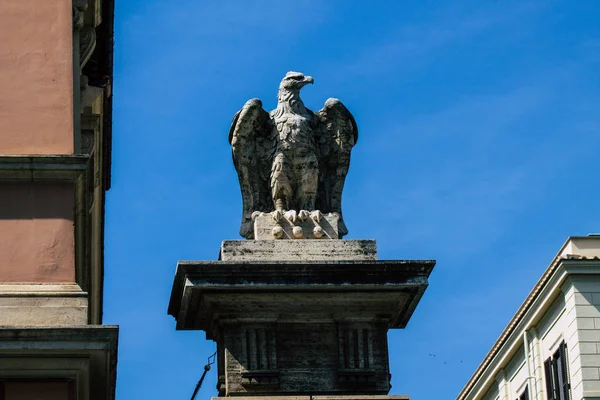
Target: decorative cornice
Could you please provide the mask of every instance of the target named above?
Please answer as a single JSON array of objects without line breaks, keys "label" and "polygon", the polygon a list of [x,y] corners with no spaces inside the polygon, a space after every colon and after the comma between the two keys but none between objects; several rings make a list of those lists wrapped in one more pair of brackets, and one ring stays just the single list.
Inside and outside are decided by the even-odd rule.
[{"label": "decorative cornice", "polygon": [[95,148],[96,137],[100,131],[101,125],[102,116],[99,114],[81,114],[81,130],[82,134],[81,141],[81,154],[91,154]]},{"label": "decorative cornice", "polygon": [[72,15],[73,21],[73,27],[76,29],[80,29],[84,24],[84,13],[88,6],[88,0],[73,0],[72,3],[73,17]]},{"label": "decorative cornice", "polygon": [[[216,261],[179,261],[177,268],[168,311],[178,322],[178,329],[189,329],[195,322],[188,320],[187,315],[197,315],[189,307],[197,307],[199,303],[194,300],[198,295],[241,292],[258,294],[262,292],[277,293],[305,292],[318,293],[326,292],[344,297],[349,292],[375,293],[380,296],[392,297],[398,309],[389,322],[391,328],[401,328],[405,326],[428,285],[428,278],[435,264],[434,260],[379,260],[345,261],[270,261],[248,262]],[[400,294],[407,300],[400,305],[396,294]]]},{"label": "decorative cornice", "polygon": [[0,155],[0,181],[75,181],[87,168],[89,156],[85,155]]},{"label": "decorative cornice", "polygon": [[40,284],[24,283],[8,284],[4,283],[0,285],[0,298],[5,297],[57,297],[61,298],[70,297],[87,297],[87,293],[83,291],[78,284]]}]

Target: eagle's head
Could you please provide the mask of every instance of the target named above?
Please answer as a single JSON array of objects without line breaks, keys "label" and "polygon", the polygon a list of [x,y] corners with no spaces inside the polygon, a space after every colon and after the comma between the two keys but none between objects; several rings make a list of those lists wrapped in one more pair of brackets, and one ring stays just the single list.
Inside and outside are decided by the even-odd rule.
[{"label": "eagle's head", "polygon": [[311,84],[315,82],[311,76],[306,76],[299,72],[288,72],[281,82],[280,85],[280,90],[285,89],[292,92],[299,92],[302,87],[310,83]]}]

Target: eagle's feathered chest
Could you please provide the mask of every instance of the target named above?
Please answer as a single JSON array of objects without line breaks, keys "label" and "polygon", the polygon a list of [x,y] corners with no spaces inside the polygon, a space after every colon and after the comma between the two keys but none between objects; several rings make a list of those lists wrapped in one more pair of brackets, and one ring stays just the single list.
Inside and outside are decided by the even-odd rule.
[{"label": "eagle's feathered chest", "polygon": [[278,136],[278,147],[283,149],[312,148],[314,147],[313,123],[312,116],[308,114],[305,115],[299,114],[286,113],[282,115],[274,118],[275,125]]}]

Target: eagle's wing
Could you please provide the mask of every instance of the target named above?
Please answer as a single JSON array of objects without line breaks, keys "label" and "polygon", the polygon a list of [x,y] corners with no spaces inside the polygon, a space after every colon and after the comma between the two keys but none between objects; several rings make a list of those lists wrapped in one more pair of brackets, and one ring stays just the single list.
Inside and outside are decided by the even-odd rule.
[{"label": "eagle's wing", "polygon": [[269,115],[262,107],[262,102],[258,99],[250,99],[234,117],[229,133],[229,141],[232,146],[234,165],[237,171],[242,193],[243,205],[243,211],[240,235],[249,239],[253,238],[253,226],[252,215],[254,211],[268,212],[273,211],[273,204],[271,199],[269,178],[275,145],[274,128]]},{"label": "eagle's wing", "polygon": [[[319,184],[316,208],[324,212],[335,212],[342,216],[341,200],[345,178],[349,168],[351,150],[358,138],[358,129],[354,118],[345,106],[337,99],[330,98],[326,102],[324,108],[315,114],[316,122],[317,147],[319,154]],[[348,233],[342,218],[340,219],[339,233],[341,238]]]}]

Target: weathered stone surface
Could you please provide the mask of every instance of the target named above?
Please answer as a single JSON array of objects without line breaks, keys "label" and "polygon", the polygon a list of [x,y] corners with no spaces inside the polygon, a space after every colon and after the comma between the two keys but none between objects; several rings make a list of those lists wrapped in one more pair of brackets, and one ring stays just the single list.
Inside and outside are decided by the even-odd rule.
[{"label": "weathered stone surface", "polygon": [[376,240],[286,240],[282,240],[228,240],[222,242],[220,257],[221,261],[282,261],[321,260],[377,260]]},{"label": "weathered stone surface", "polygon": [[[366,394],[362,395],[330,395],[324,396],[314,395],[308,395],[300,396],[294,395],[286,396],[282,395],[276,396],[236,396],[236,400],[409,400],[409,396],[403,395],[369,395]],[[212,400],[221,400],[221,397],[213,397]]]},{"label": "weathered stone surface", "polygon": [[[313,84],[313,78],[297,72],[288,72],[280,84],[277,108],[270,113],[264,110],[260,99],[250,99],[234,117],[229,133],[229,140],[233,150],[234,164],[237,170],[243,198],[243,210],[240,234],[247,239],[253,239],[252,216],[253,212],[264,212],[292,210],[297,213],[319,210],[324,213],[335,212],[342,216],[341,203],[344,183],[349,167],[351,150],[358,138],[358,129],[353,116],[339,100],[330,98],[319,112],[314,113],[305,107],[300,97],[300,90],[307,84]],[[348,233],[345,224],[340,220],[340,238]]]},{"label": "weathered stone surface", "polygon": [[38,326],[42,327],[59,326],[86,325],[88,321],[88,303],[87,294],[77,285],[61,285],[5,284],[0,286],[0,326]]},{"label": "weathered stone surface", "polygon": [[[331,213],[324,215],[319,222],[309,218],[303,220],[297,219],[293,222],[285,216],[276,222],[270,213],[261,213],[255,217],[254,226],[254,239],[259,240],[296,239],[318,239],[322,240],[329,239],[339,239],[339,226],[340,220],[339,215]],[[298,236],[297,228],[301,228],[301,236]]]},{"label": "weathered stone surface", "polygon": [[[386,337],[387,327],[383,324],[358,323],[348,324],[344,323],[300,322],[293,323],[257,324],[252,327],[227,326],[224,331],[224,346],[226,350],[225,365],[225,393],[250,393],[347,392],[354,391],[358,392],[387,393],[389,389],[389,371],[387,363],[387,344]],[[343,342],[350,337],[351,343]]]},{"label": "weathered stone surface", "polygon": [[[205,329],[208,338],[217,341],[218,356],[219,390],[221,396],[310,393],[315,394],[387,394],[390,388],[387,346],[387,329],[405,327],[427,285],[427,278],[434,265],[433,261],[322,260],[270,261],[258,255],[258,260],[179,262],[168,313],[177,318],[177,329]],[[249,241],[224,242],[224,256],[245,258],[243,249],[248,248],[282,244],[282,249],[291,248],[285,244],[309,243],[314,244],[344,242],[340,241]]]}]

